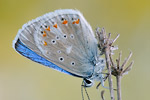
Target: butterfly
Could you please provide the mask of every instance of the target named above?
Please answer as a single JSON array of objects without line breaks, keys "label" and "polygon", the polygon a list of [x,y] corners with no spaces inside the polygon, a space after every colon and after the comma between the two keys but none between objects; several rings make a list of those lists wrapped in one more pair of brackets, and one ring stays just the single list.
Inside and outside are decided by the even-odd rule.
[{"label": "butterfly", "polygon": [[101,57],[100,56],[100,52],[98,49],[98,44],[93,31],[91,27],[83,16],[80,12],[81,11],[70,9],[59,9],[61,10],[56,10],[53,12],[48,13],[33,20],[23,25],[21,29],[19,30],[17,35],[13,42],[13,47],[18,53],[27,58],[33,61],[49,67],[53,69],[64,73],[70,75],[77,77],[83,78],[84,86],[87,87],[91,87],[94,83],[94,81],[98,81],[103,82],[104,77],[102,73],[104,69],[105,65],[105,60]]}]

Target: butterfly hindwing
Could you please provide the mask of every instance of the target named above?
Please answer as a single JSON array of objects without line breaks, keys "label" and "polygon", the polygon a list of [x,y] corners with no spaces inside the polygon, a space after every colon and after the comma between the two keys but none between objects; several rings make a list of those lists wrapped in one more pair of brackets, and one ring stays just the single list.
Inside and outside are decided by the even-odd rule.
[{"label": "butterfly hindwing", "polygon": [[[73,73],[73,74],[78,76],[87,77],[91,75],[93,71],[94,64],[93,64],[97,55],[97,42],[95,38],[91,27],[90,26],[79,11],[75,10],[57,10],[54,12],[52,12],[44,15],[36,19],[25,24],[21,30],[19,30],[18,35],[14,41],[14,46],[18,41],[18,39],[28,48],[39,56],[45,59],[43,62],[46,60],[62,69],[67,72]],[[35,60],[30,57],[27,57],[30,59],[36,62]],[[52,67],[53,68],[57,70],[59,69]],[[14,47],[16,50],[15,46]]]},{"label": "butterfly hindwing", "polygon": [[82,77],[75,74],[71,73],[67,71],[52,63],[46,59],[38,55],[27,47],[18,39],[16,43],[15,44],[15,48],[17,51],[17,52],[26,57],[33,61],[37,62],[44,65],[54,69],[61,72],[71,75],[78,77]]}]

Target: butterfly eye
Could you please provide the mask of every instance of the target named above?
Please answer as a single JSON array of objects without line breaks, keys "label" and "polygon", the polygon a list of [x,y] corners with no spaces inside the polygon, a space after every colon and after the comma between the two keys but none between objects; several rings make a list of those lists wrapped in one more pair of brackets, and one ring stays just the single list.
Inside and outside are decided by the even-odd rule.
[{"label": "butterfly eye", "polygon": [[83,81],[84,83],[84,87],[91,87],[93,85],[93,81],[88,79],[84,79]]},{"label": "butterfly eye", "polygon": [[64,58],[63,57],[59,57],[59,59],[62,63],[64,60]]}]

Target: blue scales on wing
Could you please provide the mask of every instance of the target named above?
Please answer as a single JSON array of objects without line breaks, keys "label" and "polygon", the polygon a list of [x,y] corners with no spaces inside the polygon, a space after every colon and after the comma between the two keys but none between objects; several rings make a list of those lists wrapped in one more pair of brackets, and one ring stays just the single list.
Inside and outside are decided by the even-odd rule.
[{"label": "blue scales on wing", "polygon": [[23,25],[22,29],[19,30],[15,40],[14,39],[13,46],[15,50],[16,50],[22,55],[30,59],[31,60],[39,63],[59,71],[75,76],[85,78],[89,77],[93,74],[95,65],[96,65],[96,60],[99,58],[97,45],[97,41],[95,37],[91,27],[87,22],[83,16],[78,10],[67,9],[65,10],[57,10],[53,12],[49,13],[48,13],[29,22],[24,25]]},{"label": "blue scales on wing", "polygon": [[15,44],[15,48],[17,52],[26,57],[33,61],[34,61],[41,64],[49,67],[61,72],[71,75],[78,77],[82,77],[77,75],[76,75],[65,70],[59,67],[51,62],[40,56],[31,50],[27,47],[18,39],[16,43]]}]

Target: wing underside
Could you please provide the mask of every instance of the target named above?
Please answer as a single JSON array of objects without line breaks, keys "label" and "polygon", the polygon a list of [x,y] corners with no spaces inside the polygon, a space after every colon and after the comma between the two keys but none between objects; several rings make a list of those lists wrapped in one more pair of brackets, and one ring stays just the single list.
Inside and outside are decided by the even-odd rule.
[{"label": "wing underside", "polygon": [[65,73],[80,77],[87,77],[91,75],[92,75],[94,67],[94,62],[97,56],[97,42],[95,38],[92,30],[90,26],[79,11],[75,10],[57,10],[57,11],[46,14],[36,19],[31,21],[26,24],[20,29],[16,38],[14,41],[13,45],[16,50],[21,54],[29,59],[44,65]]}]

